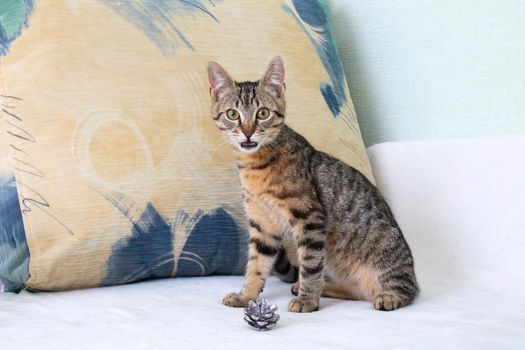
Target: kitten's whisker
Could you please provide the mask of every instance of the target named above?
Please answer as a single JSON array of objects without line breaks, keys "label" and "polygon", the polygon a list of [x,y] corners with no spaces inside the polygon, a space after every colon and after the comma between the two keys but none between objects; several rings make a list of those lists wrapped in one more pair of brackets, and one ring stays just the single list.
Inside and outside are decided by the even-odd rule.
[{"label": "kitten's whisker", "polygon": [[284,157],[285,156],[284,154],[275,140],[271,140],[268,144],[270,148],[271,148],[276,151],[280,154],[280,156]]},{"label": "kitten's whisker", "polygon": [[[261,132],[258,134],[263,138],[267,138],[270,140],[264,145],[266,145],[271,149],[277,151],[281,156],[285,156],[284,155],[278,144],[273,138],[269,137],[269,133],[265,131]],[[263,142],[264,142],[264,140],[260,141]]]}]

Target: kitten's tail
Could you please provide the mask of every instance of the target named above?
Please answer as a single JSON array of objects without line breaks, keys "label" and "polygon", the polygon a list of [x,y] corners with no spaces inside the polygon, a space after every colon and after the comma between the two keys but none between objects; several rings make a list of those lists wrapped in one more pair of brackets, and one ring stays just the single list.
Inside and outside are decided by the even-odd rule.
[{"label": "kitten's tail", "polygon": [[287,255],[285,248],[284,247],[280,249],[273,266],[272,274],[276,276],[280,279],[285,282],[292,283],[296,282],[298,279],[298,268],[291,263]]}]

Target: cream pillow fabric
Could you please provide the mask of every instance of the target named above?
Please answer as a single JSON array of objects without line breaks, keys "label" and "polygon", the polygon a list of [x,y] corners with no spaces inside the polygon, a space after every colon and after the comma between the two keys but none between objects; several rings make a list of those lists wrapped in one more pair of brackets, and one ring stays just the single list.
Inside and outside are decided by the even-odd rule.
[{"label": "cream pillow fabric", "polygon": [[0,17],[3,129],[0,140],[0,186],[0,276],[8,290],[16,291],[24,287],[39,290],[59,290],[125,283],[151,278],[242,273],[246,260],[247,233],[237,174],[231,150],[221,139],[209,112],[210,101],[206,70],[208,61],[221,62],[239,80],[256,80],[272,56],[281,55],[287,68],[287,122],[316,147],[341,159],[371,178],[371,173],[332,33],[325,1],[193,0],[186,1],[104,0],[91,1],[59,0],[34,2],[10,1],[0,7],[3,13]]}]

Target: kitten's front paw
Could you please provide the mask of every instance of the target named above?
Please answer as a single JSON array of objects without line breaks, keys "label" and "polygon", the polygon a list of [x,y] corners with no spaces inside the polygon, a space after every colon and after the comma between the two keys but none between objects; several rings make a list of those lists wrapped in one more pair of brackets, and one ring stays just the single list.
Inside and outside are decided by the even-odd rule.
[{"label": "kitten's front paw", "polygon": [[239,293],[238,293],[233,292],[226,295],[223,300],[223,304],[227,306],[234,307],[246,307],[251,299],[246,297]]},{"label": "kitten's front paw", "polygon": [[317,311],[319,308],[319,301],[315,302],[310,300],[298,298],[294,298],[290,303],[288,307],[288,311],[293,312],[301,313],[312,312]]},{"label": "kitten's front paw", "polygon": [[296,296],[298,296],[299,289],[300,285],[298,280],[297,282],[294,283],[291,288],[291,293]]}]

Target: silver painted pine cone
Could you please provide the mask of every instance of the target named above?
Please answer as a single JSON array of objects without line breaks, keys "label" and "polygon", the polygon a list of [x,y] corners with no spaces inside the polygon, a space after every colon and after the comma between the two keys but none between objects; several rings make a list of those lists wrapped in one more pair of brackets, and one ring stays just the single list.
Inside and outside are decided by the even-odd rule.
[{"label": "silver painted pine cone", "polygon": [[280,317],[276,312],[277,308],[277,305],[271,304],[268,299],[257,298],[257,301],[249,301],[248,306],[244,310],[245,315],[244,319],[248,324],[251,328],[260,331],[266,331],[272,329],[276,324]]}]

